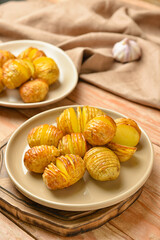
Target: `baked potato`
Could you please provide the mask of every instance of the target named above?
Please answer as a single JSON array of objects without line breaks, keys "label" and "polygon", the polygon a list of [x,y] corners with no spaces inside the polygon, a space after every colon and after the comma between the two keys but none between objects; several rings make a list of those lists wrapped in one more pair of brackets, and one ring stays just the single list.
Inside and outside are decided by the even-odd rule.
[{"label": "baked potato", "polygon": [[104,145],[111,141],[115,134],[116,130],[116,124],[112,118],[106,115],[104,117],[103,115],[94,118],[87,123],[84,130],[84,136],[87,141],[93,146],[100,145]]},{"label": "baked potato", "polygon": [[56,127],[52,125],[44,124],[39,126],[38,126],[32,129],[31,130],[28,135],[27,140],[30,147],[42,145],[52,145],[56,147],[58,146],[59,139],[60,140],[63,136],[63,132]]},{"label": "baked potato", "polygon": [[26,82],[20,86],[19,91],[20,95],[22,99],[25,103],[30,103],[43,101],[47,95],[49,88],[48,84],[44,81],[40,79],[34,79],[36,80],[31,80]]},{"label": "baked potato", "polygon": [[59,141],[58,148],[60,151],[62,155],[68,154],[72,154],[79,155],[81,157],[83,157],[88,149],[88,146],[86,141],[82,133],[71,133],[73,134],[68,134],[62,137],[63,138]]},{"label": "baked potato", "polygon": [[6,50],[1,50],[0,48],[0,67],[2,67],[4,63],[8,61],[10,59],[14,59],[15,57],[12,53]]},{"label": "baked potato", "polygon": [[33,74],[34,68],[33,64],[28,60],[25,61],[21,59],[10,59],[12,60],[8,60],[5,64],[4,62],[3,69],[3,82],[6,87],[10,89],[14,89],[18,87],[25,82],[31,78]]},{"label": "baked potato", "polygon": [[56,63],[52,58],[46,57],[40,57],[36,59],[33,62],[35,69],[35,78],[39,78],[44,80],[46,81],[48,85],[50,85],[57,81],[59,77],[59,69]]},{"label": "baked potato", "polygon": [[56,161],[56,157],[60,156],[60,152],[59,151],[56,147],[52,146],[42,145],[40,146],[36,146],[30,149],[26,152],[25,151],[24,160],[24,164],[26,168],[30,171],[37,173],[43,173],[46,166],[52,162],[54,162]]},{"label": "baked potato", "polygon": [[19,54],[17,58],[24,59],[28,58],[30,61],[34,61],[36,59],[40,57],[46,56],[46,55],[43,51],[36,48],[30,47],[26,49]]},{"label": "baked potato", "polygon": [[113,139],[112,138],[112,142],[117,143],[121,145],[129,146],[134,147],[138,144],[141,136],[141,132],[140,128],[139,128],[137,123],[133,120],[128,118],[119,118],[115,120],[117,128],[116,129],[116,133]]},{"label": "baked potato", "polygon": [[118,158],[116,154],[111,150],[105,147],[94,147],[87,151],[84,157],[84,160],[86,164],[86,167],[91,177],[96,180],[103,181],[113,180],[117,179],[120,173],[120,163]]},{"label": "baked potato", "polygon": [[52,163],[47,166],[49,167],[46,167],[42,176],[43,176],[43,180],[48,188],[53,190],[62,189],[68,187],[72,185],[78,181],[82,178],[85,172],[85,163],[83,159],[80,156],[71,154],[66,154],[68,155],[58,157],[55,164]]}]

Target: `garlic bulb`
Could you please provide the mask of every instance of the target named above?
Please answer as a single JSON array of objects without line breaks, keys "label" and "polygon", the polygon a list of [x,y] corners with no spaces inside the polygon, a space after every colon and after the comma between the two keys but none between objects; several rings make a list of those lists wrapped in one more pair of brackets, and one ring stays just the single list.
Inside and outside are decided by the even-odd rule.
[{"label": "garlic bulb", "polygon": [[114,59],[115,59],[120,62],[124,63],[133,61],[139,59],[141,56],[141,49],[137,43],[133,40],[131,40],[127,38],[126,38],[121,41],[116,43],[113,47],[112,51]]}]

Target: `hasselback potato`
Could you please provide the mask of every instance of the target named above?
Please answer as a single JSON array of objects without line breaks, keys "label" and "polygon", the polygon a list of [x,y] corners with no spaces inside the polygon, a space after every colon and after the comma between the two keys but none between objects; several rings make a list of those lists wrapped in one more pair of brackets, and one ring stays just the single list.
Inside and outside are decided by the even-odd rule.
[{"label": "hasselback potato", "polygon": [[56,63],[52,58],[46,57],[40,57],[36,59],[33,62],[35,69],[35,78],[39,78],[44,80],[46,81],[48,85],[50,85],[57,81],[59,77],[59,69]]},{"label": "hasselback potato", "polygon": [[120,173],[120,163],[118,158],[114,152],[109,149],[105,147],[92,147],[85,155],[84,160],[86,164],[86,167],[88,171],[92,178],[93,178],[96,180],[102,181],[113,180],[117,179]]},{"label": "hasselback potato", "polygon": [[46,55],[43,51],[36,48],[30,47],[21,52],[18,56],[18,58],[22,59],[26,59],[27,58],[31,60],[32,61],[33,61],[37,58],[44,56],[46,56]]},{"label": "hasselback potato", "polygon": [[48,84],[44,81],[40,79],[34,79],[36,80],[31,80],[26,82],[22,85],[20,86],[19,91],[20,95],[22,99],[25,103],[39,102],[45,99],[46,96],[49,90],[49,88]]},{"label": "hasselback potato", "polygon": [[83,157],[88,149],[88,147],[85,139],[82,133],[73,133],[69,135],[69,134],[66,135],[59,141],[58,148],[60,151],[62,155],[69,154],[73,154],[78,155],[82,157]]},{"label": "hasselback potato", "polygon": [[44,124],[39,126],[38,126],[32,129],[29,133],[27,138],[29,146],[31,147],[35,146],[44,145],[54,145],[56,148],[58,145],[59,140],[63,137],[63,134],[61,130],[60,130],[56,127],[52,125]]},{"label": "hasselback potato", "polygon": [[116,130],[116,124],[112,118],[106,115],[104,116],[99,116],[94,118],[87,123],[84,130],[84,136],[87,141],[93,146],[100,145],[104,145],[111,141],[115,134]]},{"label": "hasselback potato", "polygon": [[33,64],[28,60],[25,61],[21,59],[10,59],[12,60],[8,60],[3,66],[3,82],[6,87],[10,89],[13,89],[18,87],[32,77],[32,76],[34,69]]},{"label": "hasselback potato", "polygon": [[0,48],[0,67],[2,67],[5,62],[6,62],[10,59],[14,59],[16,57],[10,52],[5,50],[1,50]]},{"label": "hasselback potato", "polygon": [[56,156],[57,158],[60,154],[59,150],[56,147],[52,146],[42,145],[40,146],[36,146],[30,149],[25,153],[24,158],[24,164],[28,170],[37,173],[43,173],[46,166],[52,162],[55,162],[56,160]]},{"label": "hasselback potato", "polygon": [[81,157],[77,155],[70,154],[66,154],[68,155],[58,157],[55,164],[52,163],[48,165],[43,174],[43,179],[48,188],[53,190],[62,189],[68,187],[72,185],[78,181],[82,178],[85,172],[85,163]]}]

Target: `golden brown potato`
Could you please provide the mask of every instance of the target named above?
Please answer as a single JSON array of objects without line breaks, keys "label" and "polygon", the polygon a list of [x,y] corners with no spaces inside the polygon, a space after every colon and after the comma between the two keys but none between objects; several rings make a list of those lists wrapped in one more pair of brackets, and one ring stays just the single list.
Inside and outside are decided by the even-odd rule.
[{"label": "golden brown potato", "polygon": [[1,69],[0,67],[0,93],[4,90],[3,77],[2,67]]},{"label": "golden brown potato", "polygon": [[72,108],[65,109],[57,119],[57,127],[63,131],[65,133],[63,134],[72,133],[83,132],[85,127],[86,123],[92,119],[97,116],[105,115],[105,113],[101,110],[94,107],[86,106],[82,107],[84,108],[78,107],[77,106],[77,111],[76,111]]},{"label": "golden brown potato", "polygon": [[107,147],[111,149],[118,157],[120,161],[120,162],[124,162],[129,160],[133,155],[136,152],[137,148],[135,147],[126,146],[118,144],[113,142],[109,142],[107,145]]},{"label": "golden brown potato", "polygon": [[92,147],[85,155],[84,160],[86,164],[86,167],[88,171],[92,178],[93,178],[96,180],[102,181],[113,180],[117,179],[120,173],[120,163],[118,158],[114,152],[109,149],[105,147]]},{"label": "golden brown potato", "polygon": [[59,69],[57,65],[54,60],[48,57],[40,57],[36,59],[33,62],[35,69],[35,78],[39,78],[44,80],[46,81],[48,85],[50,85],[57,81],[59,77]]},{"label": "golden brown potato", "polygon": [[67,134],[68,135],[63,136],[63,138],[59,141],[58,148],[60,151],[62,155],[68,154],[72,154],[79,155],[81,157],[83,157],[88,149],[88,147],[85,139],[82,133],[72,133],[71,135]]},{"label": "golden brown potato", "polygon": [[30,147],[42,145],[52,145],[56,147],[58,146],[59,139],[60,140],[63,136],[63,134],[61,130],[60,130],[56,127],[52,125],[44,124],[39,126],[38,126],[34,128],[29,132],[27,140]]},{"label": "golden brown potato", "polygon": [[87,141],[93,146],[100,145],[104,145],[111,141],[115,134],[116,130],[116,124],[112,118],[106,115],[104,116],[99,116],[94,118],[87,123],[84,130],[84,136]]},{"label": "golden brown potato", "polygon": [[11,52],[4,50],[0,50],[0,67],[2,67],[5,62],[6,62],[10,59],[14,59],[15,57]]},{"label": "golden brown potato", "polygon": [[38,58],[43,56],[47,56],[46,55],[43,51],[36,48],[30,47],[26,49],[19,54],[17,58],[24,59],[28,58],[29,59],[32,61],[33,61]]},{"label": "golden brown potato", "polygon": [[81,157],[77,155],[70,154],[66,154],[68,155],[58,157],[55,164],[52,163],[48,165],[43,174],[43,179],[45,183],[48,188],[53,190],[62,189],[68,187],[72,185],[78,181],[82,178],[85,172],[85,163]]},{"label": "golden brown potato", "polygon": [[112,142],[117,143],[121,145],[131,146],[132,147],[136,146],[139,142],[141,134],[141,131],[137,124],[134,120],[127,118],[119,118],[115,120],[117,128],[116,131],[116,133],[113,139],[112,138]]},{"label": "golden brown potato", "polygon": [[8,60],[3,66],[3,82],[6,87],[10,89],[13,89],[18,87],[22,84],[28,80],[32,77],[33,70],[34,68],[32,63],[27,60],[28,61],[24,61],[21,59],[15,59],[11,60]]},{"label": "golden brown potato", "polygon": [[52,146],[42,145],[40,146],[36,146],[30,149],[25,153],[24,158],[24,164],[28,170],[37,173],[43,173],[46,166],[52,162],[55,162],[56,160],[56,156],[57,158],[60,154],[59,150],[56,147]]},{"label": "golden brown potato", "polygon": [[49,88],[48,84],[44,81],[40,79],[34,79],[36,80],[31,80],[27,82],[20,86],[19,91],[21,97],[24,102],[27,103],[39,102],[45,99],[46,96],[49,90]]}]

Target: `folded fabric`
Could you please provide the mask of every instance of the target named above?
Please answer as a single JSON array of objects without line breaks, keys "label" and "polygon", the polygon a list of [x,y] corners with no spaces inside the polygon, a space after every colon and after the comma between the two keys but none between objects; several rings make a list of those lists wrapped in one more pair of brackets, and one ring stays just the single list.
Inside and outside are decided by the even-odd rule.
[{"label": "folded fabric", "polygon": [[[142,104],[160,109],[160,11],[150,11],[126,6],[118,1],[110,0],[81,0],[77,1],[73,0],[68,0],[54,4],[48,1],[37,1],[11,2],[0,5],[0,38],[1,42],[19,39],[32,39],[45,41],[58,46],[64,50],[72,59],[78,71],[80,79],[81,79],[120,96]],[[115,43],[126,37],[136,40],[142,50],[142,56],[140,60],[124,64],[116,62],[112,56],[112,48]]]}]

